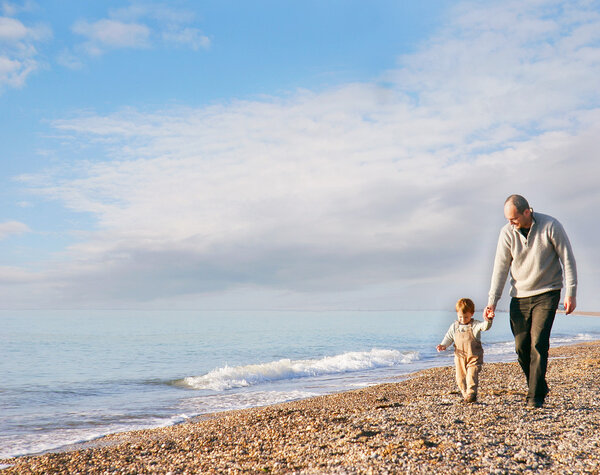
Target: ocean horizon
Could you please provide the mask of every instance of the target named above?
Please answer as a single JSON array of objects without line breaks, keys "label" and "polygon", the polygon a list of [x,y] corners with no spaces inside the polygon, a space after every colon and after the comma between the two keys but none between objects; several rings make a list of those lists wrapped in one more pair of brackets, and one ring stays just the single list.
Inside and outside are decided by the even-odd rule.
[{"label": "ocean horizon", "polygon": [[[435,348],[456,316],[448,311],[297,311],[244,312],[240,311],[202,312],[193,311],[159,312],[95,311],[13,312],[3,311],[0,315],[3,331],[0,337],[0,359],[3,367],[0,388],[0,459],[55,450],[68,445],[95,439],[111,433],[172,425],[203,414],[272,404],[401,380],[420,369],[453,365],[453,350],[437,353]],[[556,346],[600,339],[600,318],[557,314],[550,345]],[[498,311],[492,329],[482,334],[486,362],[516,361],[507,313]],[[449,389],[454,387],[454,380],[448,380]]]}]

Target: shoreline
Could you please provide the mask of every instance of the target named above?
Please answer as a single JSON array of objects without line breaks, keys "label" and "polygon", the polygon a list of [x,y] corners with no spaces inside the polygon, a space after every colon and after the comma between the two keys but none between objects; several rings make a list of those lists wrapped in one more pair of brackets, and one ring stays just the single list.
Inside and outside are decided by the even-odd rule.
[{"label": "shoreline", "polygon": [[597,382],[600,378],[600,341],[551,348],[547,379],[551,389],[545,408],[534,410],[525,408],[526,383],[517,363],[485,363],[481,375],[478,403],[463,404],[456,387],[453,367],[436,367],[414,373],[407,379],[349,391],[261,407],[201,415],[174,426],[113,434],[55,451],[0,461],[0,465],[12,464],[1,473],[115,473],[123,470],[130,473],[270,471],[276,473],[352,473],[396,471],[419,473],[485,473],[521,471],[600,471],[600,421]]},{"label": "shoreline", "polygon": [[[600,312],[586,311],[579,311],[575,310],[575,311],[570,314],[570,315],[577,316],[589,316],[600,317]],[[558,310],[557,313],[564,314],[565,314],[565,310]]]}]

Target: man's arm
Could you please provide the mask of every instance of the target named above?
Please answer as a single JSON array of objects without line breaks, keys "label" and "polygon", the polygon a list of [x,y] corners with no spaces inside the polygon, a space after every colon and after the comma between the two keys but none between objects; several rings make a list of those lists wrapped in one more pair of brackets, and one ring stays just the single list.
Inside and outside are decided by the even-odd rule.
[{"label": "man's arm", "polygon": [[501,230],[498,242],[495,256],[490,289],[488,303],[486,310],[486,316],[489,311],[494,311],[497,303],[501,297],[512,261],[512,257],[510,245],[510,229],[505,227]]},{"label": "man's arm", "polygon": [[555,220],[552,230],[552,241],[556,251],[562,264],[565,276],[565,298],[564,305],[566,314],[570,314],[575,310],[576,304],[577,276],[576,261],[567,235],[561,224]]}]

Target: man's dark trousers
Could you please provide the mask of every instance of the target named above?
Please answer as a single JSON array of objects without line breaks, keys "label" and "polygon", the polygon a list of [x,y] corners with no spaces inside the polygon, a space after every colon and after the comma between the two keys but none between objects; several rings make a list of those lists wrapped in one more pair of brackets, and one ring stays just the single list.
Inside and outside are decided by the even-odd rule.
[{"label": "man's dark trousers", "polygon": [[547,366],[550,334],[560,299],[560,290],[556,290],[534,296],[522,298],[512,298],[510,305],[510,317],[511,329],[515,339],[515,347],[519,363],[527,379],[529,388],[527,399],[542,404],[548,391],[548,388],[545,377]]}]

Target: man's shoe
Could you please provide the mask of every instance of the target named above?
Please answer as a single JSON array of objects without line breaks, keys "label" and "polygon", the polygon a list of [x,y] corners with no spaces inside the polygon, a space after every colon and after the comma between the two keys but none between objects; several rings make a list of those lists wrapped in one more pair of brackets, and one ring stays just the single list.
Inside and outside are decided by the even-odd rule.
[{"label": "man's shoe", "polygon": [[476,402],[477,399],[475,394],[469,394],[465,397],[464,401],[467,403],[472,403]]},{"label": "man's shoe", "polygon": [[527,402],[527,407],[530,408],[542,408],[544,403],[544,401],[543,400],[535,399],[528,399]]},{"label": "man's shoe", "polygon": [[550,389],[545,381],[544,382],[544,387],[543,394],[539,396],[532,398],[528,396],[527,399],[527,407],[534,408],[542,408],[546,397],[550,391]]}]

